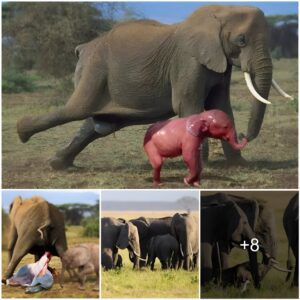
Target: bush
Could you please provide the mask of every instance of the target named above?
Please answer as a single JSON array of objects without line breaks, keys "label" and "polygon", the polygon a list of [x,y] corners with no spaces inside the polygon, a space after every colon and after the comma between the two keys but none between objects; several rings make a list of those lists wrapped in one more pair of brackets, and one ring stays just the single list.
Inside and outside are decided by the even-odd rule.
[{"label": "bush", "polygon": [[11,93],[30,92],[34,91],[36,89],[36,85],[35,82],[36,78],[31,75],[29,75],[25,73],[21,73],[17,71],[11,71],[3,74],[2,83],[2,92],[5,93]]},{"label": "bush", "polygon": [[88,237],[99,237],[99,219],[97,218],[88,218],[84,220],[83,219],[82,226],[84,227],[83,236]]}]

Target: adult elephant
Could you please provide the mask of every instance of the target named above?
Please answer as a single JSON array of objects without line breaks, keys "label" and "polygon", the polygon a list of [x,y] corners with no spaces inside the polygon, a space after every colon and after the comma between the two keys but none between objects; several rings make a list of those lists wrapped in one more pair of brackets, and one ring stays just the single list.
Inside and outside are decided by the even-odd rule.
[{"label": "adult elephant", "polygon": [[[268,32],[267,23],[262,11],[254,7],[212,5],[200,8],[184,21],[173,25],[165,25],[155,21],[148,20],[127,22],[116,26],[109,32],[88,43],[78,46],[75,51],[79,59],[75,73],[75,90],[63,108],[40,116],[26,117],[17,122],[17,131],[22,142],[27,142],[32,135],[59,125],[78,120],[86,120],[70,144],[56,153],[51,162],[52,168],[61,169],[72,165],[75,158],[88,144],[98,138],[106,136],[126,126],[151,123],[177,115],[183,117],[210,109],[221,109],[233,119],[233,114],[230,102],[230,86],[232,67],[238,65],[245,74],[247,85],[251,92],[258,101],[253,101],[246,137],[248,141],[253,140],[259,133],[263,121],[267,100],[272,82],[272,63],[268,47]],[[232,149],[226,142],[222,142],[226,158],[232,162],[242,161],[240,151]],[[289,97],[281,90],[282,95]]]},{"label": "adult elephant", "polygon": [[127,248],[130,256],[134,263],[134,268],[139,268],[140,254],[140,248],[138,231],[136,227],[133,223],[120,219],[110,218],[101,218],[101,262],[102,266],[106,269],[111,269],[117,267],[118,263],[118,249],[123,249]]},{"label": "adult elephant", "polygon": [[[277,260],[277,236],[274,212],[272,208],[267,205],[264,201],[246,198],[240,196],[222,193],[219,193],[207,196],[201,196],[201,203],[202,207],[224,204],[229,201],[234,201],[245,214],[248,220],[249,224],[260,244],[263,247],[264,251],[262,258],[260,270],[260,279],[263,279],[271,268],[275,269],[282,272],[287,272],[288,270],[279,266]],[[230,267],[229,261],[230,257],[230,253],[233,246],[229,243],[223,241],[219,243],[220,258],[221,260],[221,266],[219,265],[218,258],[218,252],[215,247],[213,251],[213,260],[215,273],[219,273],[219,268],[226,269]]]},{"label": "adult elephant", "polygon": [[[224,242],[229,245],[240,246],[245,240],[247,244],[251,244],[251,240],[256,237],[256,236],[249,223],[247,217],[240,207],[233,201],[228,201],[225,203],[209,206],[201,206],[201,284],[203,285],[213,279],[213,249]],[[252,252],[249,247],[247,248],[251,269],[251,273],[255,287],[260,287],[260,280],[257,261],[257,253],[253,251]],[[262,246],[259,250],[263,251]]]},{"label": "adult elephant", "polygon": [[[290,201],[284,212],[283,219],[283,223],[284,227],[288,240],[289,245],[288,258],[288,267],[292,268],[291,267],[290,248],[291,248],[296,261],[294,270],[294,274],[292,284],[292,286],[298,286],[299,282],[298,281],[298,275],[299,269],[298,271],[299,261],[299,246],[298,242],[299,226],[299,194],[297,193]],[[290,273],[287,277],[287,281],[289,278]]]},{"label": "adult elephant", "polygon": [[10,225],[8,241],[8,265],[3,278],[4,282],[13,275],[14,270],[25,255],[29,253],[35,255],[35,261],[37,261],[44,255],[46,251],[50,252],[52,255],[62,257],[63,253],[67,250],[67,244],[65,232],[64,216],[55,206],[49,203],[44,199],[40,197],[33,197],[29,199],[23,199],[19,196],[13,200],[10,206],[9,215]]},{"label": "adult elephant", "polygon": [[179,251],[183,260],[183,265],[184,269],[189,270],[194,268],[198,264],[199,242],[199,228],[198,223],[195,216],[193,216],[190,214],[183,214],[177,213],[172,217],[171,228],[171,233],[177,240],[179,244]]},{"label": "adult elephant", "polygon": [[160,235],[171,234],[171,225],[172,217],[166,216],[168,217],[156,218],[146,218],[142,216],[141,217],[134,219],[129,220],[137,227],[139,236],[141,258],[144,260],[141,260],[140,265],[141,267],[146,265],[146,261],[149,250],[149,246],[151,238]]}]

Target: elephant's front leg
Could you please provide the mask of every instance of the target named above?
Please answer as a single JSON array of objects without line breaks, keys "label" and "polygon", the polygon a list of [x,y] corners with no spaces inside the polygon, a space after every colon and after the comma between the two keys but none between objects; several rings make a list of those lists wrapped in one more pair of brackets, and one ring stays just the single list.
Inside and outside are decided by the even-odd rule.
[{"label": "elephant's front leg", "polygon": [[183,159],[187,166],[189,170],[190,174],[186,177],[184,179],[184,183],[187,185],[194,185],[195,187],[199,187],[200,185],[200,176],[202,168],[201,162],[200,159],[199,147],[199,143],[195,143],[192,147],[191,144],[189,144],[183,145],[182,153]]},{"label": "elephant's front leg", "polygon": [[93,118],[89,118],[84,121],[82,127],[78,131],[71,142],[64,148],[56,152],[55,156],[51,159],[50,164],[52,168],[57,170],[61,169],[65,169],[73,165],[73,162],[78,154],[92,142],[97,139],[108,135],[120,129],[116,124],[103,123],[105,128],[101,127],[101,122],[95,123]]}]

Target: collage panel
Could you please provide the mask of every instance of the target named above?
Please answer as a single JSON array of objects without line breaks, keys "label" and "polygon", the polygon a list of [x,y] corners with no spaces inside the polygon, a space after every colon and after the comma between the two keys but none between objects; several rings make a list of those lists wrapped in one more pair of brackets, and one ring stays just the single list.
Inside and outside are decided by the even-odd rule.
[{"label": "collage panel", "polygon": [[2,298],[99,298],[99,192],[87,191],[54,190],[50,191],[42,190],[2,190]]},{"label": "collage panel", "polygon": [[201,193],[201,298],[299,298],[298,282],[299,254],[298,248],[299,240],[299,198],[298,191],[228,191],[220,192],[206,191]]},{"label": "collage panel", "polygon": [[101,262],[102,266],[101,279],[101,298],[199,298],[199,269],[198,265],[199,253],[199,191],[171,190],[128,190],[116,191],[104,190],[101,199]]}]

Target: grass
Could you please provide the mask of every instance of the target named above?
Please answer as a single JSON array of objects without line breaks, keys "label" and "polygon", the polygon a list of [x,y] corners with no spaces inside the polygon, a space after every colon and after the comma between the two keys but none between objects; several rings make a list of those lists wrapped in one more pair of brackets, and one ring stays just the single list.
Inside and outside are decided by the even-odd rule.
[{"label": "grass", "polygon": [[[2,285],[2,298],[99,298],[99,292],[92,290],[95,284],[96,278],[94,274],[89,275],[86,283],[84,291],[78,289],[79,284],[75,281],[71,281],[66,271],[65,277],[65,281],[64,288],[60,288],[58,276],[54,278],[54,284],[50,290],[45,290],[41,292],[34,294],[25,294],[24,289],[20,287],[16,287],[6,286]],[[83,243],[90,243],[88,242],[96,243],[100,242],[98,238],[88,238],[82,236],[83,228],[80,226],[69,226],[66,231],[68,244],[68,247],[78,244]],[[34,255],[27,254],[18,265],[17,269],[26,264],[34,262]],[[60,259],[57,257],[53,257],[50,262],[50,266],[60,272],[61,266]],[[3,248],[2,255],[2,272],[4,272],[7,265],[7,250]]]},{"label": "grass", "polygon": [[[233,287],[224,288],[224,289],[216,285],[212,284],[201,288],[201,297],[204,298],[298,298],[298,288],[291,288],[291,278],[289,282],[285,282],[286,273],[279,272],[273,269],[271,269],[262,282],[260,290],[254,289],[253,286],[247,286],[249,287],[245,293],[241,293],[241,289]],[[263,193],[270,193],[268,199],[264,198],[274,210],[278,248],[277,259],[282,267],[286,266],[288,242],[282,223],[283,214],[284,210],[288,203],[288,202],[291,197],[284,195],[276,198],[275,192],[261,192],[260,198],[263,198]],[[247,251],[240,249],[234,248],[230,256],[230,265],[232,266],[249,260],[248,258]],[[295,195],[295,192],[290,193]],[[244,192],[244,194],[248,192]],[[293,264],[294,266],[294,259]]]},{"label": "grass", "polygon": [[[2,136],[3,142],[2,169],[2,182],[4,188],[152,188],[151,167],[143,151],[142,143],[145,132],[148,126],[134,126],[125,128],[112,135],[98,140],[89,145],[77,158],[75,162],[76,167],[61,171],[55,171],[50,168],[48,161],[56,151],[68,144],[83,122],[74,122],[45,131],[33,137],[27,144],[23,144],[19,141],[16,131],[16,121],[27,115],[36,115],[56,109],[69,97],[57,93],[54,87],[50,85],[33,93],[3,94]],[[282,189],[298,187],[298,116],[295,104],[284,99],[271,89],[270,99],[272,103],[267,109],[263,125],[259,137],[250,143],[243,151],[243,156],[250,163],[243,167],[227,168],[221,151],[219,142],[211,142],[210,164],[204,166],[202,177],[202,188],[271,188]],[[245,133],[250,109],[251,96],[246,86],[240,71],[234,71],[231,89],[232,101],[236,122],[237,131]],[[287,92],[297,97],[298,76],[297,72],[298,60],[294,59],[284,59],[274,62],[274,77]],[[163,188],[187,188],[183,183],[183,178],[188,172],[181,158],[167,160],[162,170],[162,179],[164,183]]]},{"label": "grass", "polygon": [[[126,249],[119,252],[122,255],[124,267],[120,270],[102,271],[101,278],[101,297],[104,298],[199,298],[199,274],[198,270],[191,271],[177,270],[178,271],[170,270],[162,271],[158,259],[155,263],[155,271],[145,268],[138,270],[133,270],[132,265],[128,257],[128,252]],[[161,217],[173,215],[175,212],[137,212],[102,211],[102,217],[121,217],[127,219],[135,218],[141,216],[150,217]]]}]

